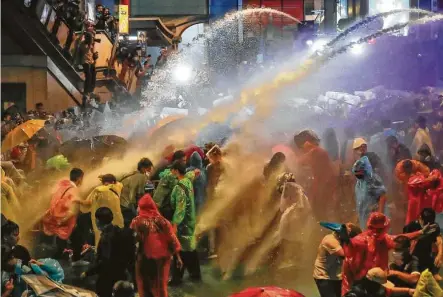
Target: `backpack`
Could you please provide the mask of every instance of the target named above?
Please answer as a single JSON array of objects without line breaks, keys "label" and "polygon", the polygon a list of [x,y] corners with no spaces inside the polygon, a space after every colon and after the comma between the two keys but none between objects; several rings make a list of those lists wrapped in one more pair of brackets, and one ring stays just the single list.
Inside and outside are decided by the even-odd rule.
[{"label": "backpack", "polygon": [[[159,209],[159,210],[163,217],[167,219],[168,221],[172,221],[175,209],[173,207],[171,203],[171,195],[173,190],[173,188],[169,194],[164,198]],[[183,184],[179,183],[177,185],[184,190],[186,196],[189,197],[189,192],[188,190]]]}]

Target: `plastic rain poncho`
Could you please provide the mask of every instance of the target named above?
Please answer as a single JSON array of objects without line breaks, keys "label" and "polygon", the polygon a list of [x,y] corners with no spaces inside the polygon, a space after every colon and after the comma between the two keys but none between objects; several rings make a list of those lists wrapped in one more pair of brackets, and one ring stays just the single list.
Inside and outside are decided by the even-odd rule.
[{"label": "plastic rain poncho", "polygon": [[[386,190],[379,175],[374,173],[368,157],[364,156],[356,161],[352,169],[353,174],[359,176],[355,185],[356,205],[360,226],[362,230],[366,229],[366,223],[371,212],[378,211],[378,204],[381,196],[385,194]],[[387,203],[385,206],[384,213],[387,214]]]},{"label": "plastic rain poncho", "polygon": [[120,204],[120,196],[122,189],[123,185],[118,182],[116,184],[102,185],[95,188],[89,195],[86,200],[90,204],[87,206],[81,206],[80,210],[84,213],[90,212],[91,216],[92,224],[95,236],[95,246],[97,246],[100,239],[100,233],[101,233],[97,227],[96,222],[95,213],[98,208],[103,207],[107,207],[111,210],[113,214],[113,218],[112,225],[119,226],[117,227],[123,228],[124,224],[123,216],[121,211]]},{"label": "plastic rain poncho", "polygon": [[7,178],[4,170],[2,168],[1,173],[1,211],[4,216],[8,219],[13,221],[17,221],[16,216],[20,208],[20,205],[16,195],[13,187],[7,182]]}]

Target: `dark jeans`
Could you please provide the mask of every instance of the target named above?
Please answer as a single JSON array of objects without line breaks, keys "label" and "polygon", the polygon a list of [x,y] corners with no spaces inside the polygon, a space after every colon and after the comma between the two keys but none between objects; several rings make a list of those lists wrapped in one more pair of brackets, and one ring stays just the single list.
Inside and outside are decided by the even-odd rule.
[{"label": "dark jeans", "polygon": [[319,279],[315,279],[316,284],[321,297],[340,297],[341,295],[341,289],[342,281],[340,280],[333,280]]},{"label": "dark jeans", "polygon": [[183,277],[185,269],[187,270],[190,276],[191,280],[196,281],[201,281],[201,274],[199,261],[198,254],[196,250],[188,252],[185,251],[179,252],[183,262],[183,266],[180,270],[177,266],[177,260],[175,255],[174,258],[172,272],[172,278],[171,283],[180,283]]},{"label": "dark jeans", "polygon": [[124,222],[124,224],[125,228],[129,228],[130,225],[132,221],[136,216],[136,215],[133,210],[133,209],[122,206],[121,207],[121,211],[123,216]]},{"label": "dark jeans", "polygon": [[93,92],[95,88],[96,78],[96,72],[95,65],[93,64],[85,64],[87,63],[83,64],[83,70],[85,75],[84,88],[84,92],[85,94]]},{"label": "dark jeans", "polygon": [[[73,231],[69,239],[71,243],[70,247],[73,251],[72,261],[77,261],[81,259],[81,253],[83,245],[88,242],[89,227],[90,223],[89,214],[81,214],[77,219],[77,223],[73,230]],[[68,241],[61,239],[57,237],[56,239],[57,251],[55,257],[57,259],[63,258],[63,252],[68,246]]]}]

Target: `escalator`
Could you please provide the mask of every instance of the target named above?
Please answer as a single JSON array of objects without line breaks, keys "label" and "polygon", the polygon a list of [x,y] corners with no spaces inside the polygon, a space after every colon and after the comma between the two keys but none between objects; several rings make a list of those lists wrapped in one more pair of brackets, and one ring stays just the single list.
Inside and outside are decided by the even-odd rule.
[{"label": "escalator", "polygon": [[[3,61],[8,60],[8,55],[20,54],[26,56],[47,57],[47,72],[61,85],[74,101],[76,105],[81,105],[83,84],[84,79],[81,69],[77,68],[74,62],[78,45],[81,40],[82,32],[73,32],[69,28],[66,21],[62,20],[57,21],[55,9],[45,0],[34,0],[33,6],[20,0],[7,0],[2,2],[2,37],[15,44],[18,52],[11,51],[5,56],[2,44],[2,68],[4,65]],[[106,32],[97,32],[96,36],[101,42],[95,44],[95,49],[100,55],[96,62],[97,76],[96,91],[105,95],[105,100],[112,96],[112,91],[116,86],[122,86],[115,78],[105,75],[110,68],[114,68],[112,61],[116,46]]]},{"label": "escalator", "polygon": [[[51,40],[47,30],[44,25],[38,20],[39,15],[30,11],[22,1],[12,0],[2,2],[2,18],[1,22],[2,28],[2,34],[7,36],[17,45],[21,48],[24,55],[39,56],[47,56],[47,67],[48,71],[69,94],[77,105],[81,105],[81,91],[83,80],[70,61],[68,61],[57,47]],[[41,8],[43,3],[39,3],[38,7]]]}]

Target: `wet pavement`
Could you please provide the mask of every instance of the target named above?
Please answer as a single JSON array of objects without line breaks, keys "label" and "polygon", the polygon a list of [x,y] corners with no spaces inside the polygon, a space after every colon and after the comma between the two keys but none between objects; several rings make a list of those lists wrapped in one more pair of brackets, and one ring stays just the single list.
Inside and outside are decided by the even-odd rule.
[{"label": "wet pavement", "polygon": [[[291,268],[282,269],[271,275],[265,268],[251,276],[247,277],[234,276],[231,280],[222,280],[220,272],[211,263],[207,262],[201,265],[203,280],[201,283],[194,283],[187,280],[186,273],[183,284],[179,287],[169,287],[169,297],[189,297],[193,296],[200,297],[225,297],[249,287],[276,286],[293,289],[303,294],[307,297],[318,297],[311,275],[311,269],[307,269],[302,272]],[[66,276],[65,283],[94,290],[94,278],[88,278],[86,281],[79,278],[80,274],[88,268],[86,267],[71,267],[68,262],[62,262],[62,266],[64,267]]]},{"label": "wet pavement", "polygon": [[[249,287],[276,286],[295,290],[303,294],[307,297],[317,297],[319,296],[312,278],[312,267],[304,267],[304,269],[292,267],[275,270],[265,267],[263,267],[253,275],[244,277],[241,271],[241,267],[235,272],[230,280],[222,280],[222,276],[220,271],[217,267],[217,260],[207,260],[202,256],[201,268],[203,281],[200,283],[195,283],[188,281],[186,272],[183,283],[180,287],[169,287],[169,297],[189,297],[193,296],[200,297],[225,297]],[[64,283],[92,290],[95,288],[95,278],[91,277],[84,280],[80,279],[81,273],[87,270],[88,266],[78,267],[72,267],[68,260],[60,260],[60,263],[64,269],[65,273],[65,278]],[[41,243],[33,249],[33,255],[35,259],[47,257],[54,253],[54,246],[47,243]]]}]

